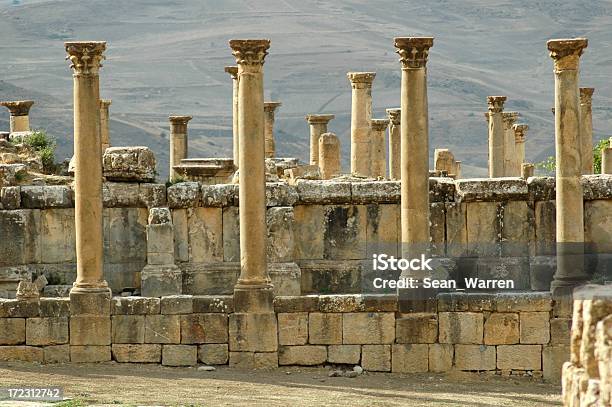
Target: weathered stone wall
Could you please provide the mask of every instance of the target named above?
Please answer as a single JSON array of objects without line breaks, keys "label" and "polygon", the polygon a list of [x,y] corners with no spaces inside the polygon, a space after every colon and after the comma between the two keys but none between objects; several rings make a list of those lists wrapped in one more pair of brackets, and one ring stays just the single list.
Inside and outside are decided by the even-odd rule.
[{"label": "weathered stone wall", "polygon": [[[399,182],[351,182],[338,179],[330,181],[298,180],[295,185],[268,182],[266,191],[268,204],[268,261],[277,294],[290,295],[321,293],[358,293],[367,288],[372,278],[364,272],[373,252],[399,253]],[[531,178],[527,181],[518,178],[457,180],[433,177],[430,181],[431,233],[435,256],[456,258],[455,274],[465,276],[514,278],[518,289],[547,290],[554,268],[554,178]],[[188,182],[167,187],[158,184],[109,182],[104,184],[105,277],[115,292],[140,286],[140,272],[147,262],[147,209],[167,206],[171,209],[174,233],[175,261],[183,271],[183,294],[231,294],[239,269],[238,186],[230,184],[210,185]],[[74,205],[73,190],[67,186],[24,186],[2,188],[0,192],[0,297],[13,295],[18,279],[44,273],[51,284],[71,284],[75,275]],[[590,272],[603,272],[609,266],[612,247],[612,175],[583,176],[586,238],[589,250],[600,254],[590,259]]]}]

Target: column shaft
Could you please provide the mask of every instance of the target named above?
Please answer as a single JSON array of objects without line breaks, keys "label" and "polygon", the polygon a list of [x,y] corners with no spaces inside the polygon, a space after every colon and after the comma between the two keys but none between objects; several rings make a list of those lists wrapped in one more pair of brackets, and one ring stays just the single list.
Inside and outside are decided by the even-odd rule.
[{"label": "column shaft", "polygon": [[505,157],[504,158],[505,136],[504,127],[502,114],[504,101],[506,100],[506,96],[490,96],[487,98],[489,107],[487,112],[488,122],[488,137],[489,155],[488,159],[489,169],[489,178],[505,177],[504,165]]},{"label": "column shaft", "polygon": [[372,83],[376,74],[373,72],[351,72],[346,75],[351,82],[352,92],[351,119],[351,173],[361,176],[370,176],[370,124],[372,113]]},{"label": "column shaft", "polygon": [[371,122],[371,152],[370,156],[371,170],[371,177],[377,177],[384,178],[386,177],[387,169],[386,150],[385,137],[386,131],[389,123],[389,119],[373,119]]},{"label": "column shaft", "polygon": [[324,133],[319,138],[318,145],[319,143],[319,157],[318,164],[320,168],[322,179],[329,179],[340,174],[341,172],[341,167],[340,163],[341,159],[340,152],[340,143],[337,137],[334,133]]},{"label": "column shaft", "polygon": [[612,138],[610,138],[610,140],[609,145],[603,148],[601,152],[601,173],[604,174],[612,174]]},{"label": "column shaft", "polygon": [[389,128],[389,178],[392,180],[399,180],[401,176],[401,109],[386,109],[390,121]]},{"label": "column shaft", "polygon": [[239,163],[239,113],[238,109],[239,93],[238,68],[237,66],[229,66],[225,68],[225,72],[229,73],[232,79],[232,113],[233,147],[233,162],[235,167],[238,167]]},{"label": "column shaft", "polygon": [[595,88],[580,88],[580,116],[581,131],[580,138],[582,169],[582,174],[593,174],[594,170],[593,165],[593,135],[592,112],[592,96]]},{"label": "column shaft", "polygon": [[517,153],[515,147],[515,134],[513,126],[518,116],[518,112],[503,112],[502,117],[504,124],[504,176],[509,177],[520,176],[520,168],[517,164]]},{"label": "column shaft", "polygon": [[176,180],[180,175],[174,167],[180,165],[182,160],[188,157],[188,122],[193,118],[190,116],[169,116],[170,126],[170,155],[169,172],[171,180]]},{"label": "column shaft", "polygon": [[110,137],[109,124],[110,126],[109,117],[109,107],[112,101],[107,99],[101,99],[100,102],[100,127],[101,141],[101,145],[102,155],[106,149],[110,147]]}]

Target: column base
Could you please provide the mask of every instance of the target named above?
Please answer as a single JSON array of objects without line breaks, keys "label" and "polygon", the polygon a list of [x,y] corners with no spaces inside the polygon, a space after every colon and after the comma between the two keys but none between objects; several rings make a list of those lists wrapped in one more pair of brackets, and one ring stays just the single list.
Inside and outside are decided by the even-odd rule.
[{"label": "column base", "polygon": [[274,313],[273,300],[274,296],[272,284],[254,285],[245,285],[238,282],[234,288],[234,308],[235,312],[240,313],[246,312],[253,313]]},{"label": "column base", "polygon": [[276,314],[271,312],[259,313],[248,313],[234,313],[229,315],[229,352],[278,352],[278,338]]},{"label": "column base", "polygon": [[110,302],[113,294],[109,288],[103,289],[99,288],[91,290],[77,287],[75,286],[70,292],[70,311],[71,315],[85,315],[106,316],[110,316]]}]

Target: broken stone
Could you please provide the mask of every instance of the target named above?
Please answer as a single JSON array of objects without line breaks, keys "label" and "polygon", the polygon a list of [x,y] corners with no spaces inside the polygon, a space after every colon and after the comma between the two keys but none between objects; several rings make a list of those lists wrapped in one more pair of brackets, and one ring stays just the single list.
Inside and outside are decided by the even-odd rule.
[{"label": "broken stone", "polygon": [[135,147],[111,147],[106,149],[103,156],[103,174],[108,180],[130,182],[151,182],[155,179],[156,173],[156,162],[154,154],[148,147],[137,146]]}]

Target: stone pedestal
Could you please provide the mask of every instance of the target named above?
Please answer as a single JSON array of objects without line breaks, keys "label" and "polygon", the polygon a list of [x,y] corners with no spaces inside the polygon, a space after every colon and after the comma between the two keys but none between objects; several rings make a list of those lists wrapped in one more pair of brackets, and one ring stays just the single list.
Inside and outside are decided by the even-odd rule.
[{"label": "stone pedestal", "polygon": [[371,176],[374,177],[385,178],[387,170],[386,166],[387,162],[386,157],[386,151],[385,136],[387,128],[389,124],[389,119],[373,119],[371,122],[371,145],[370,154]]},{"label": "stone pedestal", "polygon": [[521,166],[521,177],[526,180],[527,179],[534,176],[535,170],[535,165],[530,163],[523,163]]},{"label": "stone pedestal", "polygon": [[594,92],[594,88],[579,88],[580,96],[580,122],[581,130],[580,139],[582,167],[582,174],[593,174],[593,143],[592,102],[592,96]]},{"label": "stone pedestal", "polygon": [[109,115],[109,108],[112,102],[110,99],[100,99],[100,127],[101,147],[102,153],[111,146],[110,142]]},{"label": "stone pedestal", "polygon": [[335,115],[329,114],[309,114],[304,118],[308,121],[310,129],[310,165],[319,165],[319,138],[322,134],[327,133],[327,130],[329,121],[335,118]]},{"label": "stone pedestal", "polygon": [[401,150],[400,146],[401,142],[401,109],[393,108],[395,109],[386,109],[387,114],[390,121],[389,128],[389,178],[392,180],[399,180],[401,176],[400,166],[401,162]]},{"label": "stone pedestal", "polygon": [[193,118],[190,116],[178,116],[169,116],[170,126],[170,165],[169,172],[171,180],[175,180],[179,175],[174,166],[180,165],[182,160],[188,157],[188,122]]},{"label": "stone pedestal", "polygon": [[275,146],[274,131],[275,113],[276,109],[282,105],[280,102],[264,102],[265,128],[265,158],[275,158]]},{"label": "stone pedestal", "polygon": [[525,124],[515,124],[513,126],[516,163],[515,164],[518,169],[522,172],[523,165],[525,162],[525,144],[526,134],[529,128],[529,126]]},{"label": "stone pedestal", "polygon": [[29,111],[34,102],[30,100],[26,100],[22,101],[8,101],[0,102],[0,106],[5,106],[9,110],[10,114],[10,133],[22,132],[26,132],[30,131],[29,115]]},{"label": "stone pedestal", "polygon": [[319,138],[319,145],[318,149],[319,155],[318,163],[320,170],[322,179],[329,179],[340,174],[341,172],[341,158],[340,143],[338,137],[333,133],[324,133]]},{"label": "stone pedestal", "polygon": [[238,66],[226,66],[225,71],[231,76],[232,80],[232,114],[233,122],[232,120],[233,140],[233,158],[234,166],[238,168],[239,158],[239,133],[238,110],[238,94],[239,90],[238,73]]},{"label": "stone pedestal", "polygon": [[520,176],[520,166],[517,165],[517,155],[515,147],[515,132],[513,127],[518,117],[518,112],[503,112],[502,117],[504,129],[504,176],[508,177],[511,176]]},{"label": "stone pedestal", "polygon": [[608,146],[603,148],[601,152],[601,173],[604,174],[612,174],[612,138],[610,138],[610,141]]},{"label": "stone pedestal", "polygon": [[376,74],[373,72],[348,72],[347,76],[351,84],[352,90],[351,125],[351,173],[360,176],[370,176],[370,124],[372,113],[372,84]]},{"label": "stone pedestal", "polygon": [[507,98],[504,96],[487,96],[488,108],[486,115],[488,123],[488,137],[489,155],[488,159],[489,177],[494,178],[505,176],[505,157],[504,153],[505,141],[505,134],[502,115],[504,103]]}]

